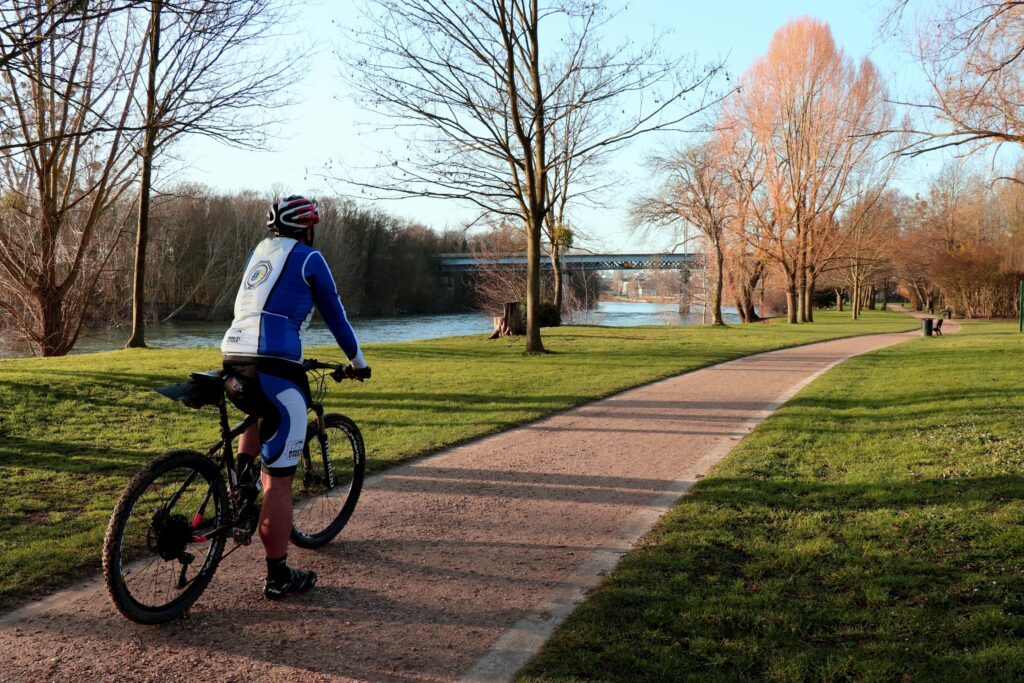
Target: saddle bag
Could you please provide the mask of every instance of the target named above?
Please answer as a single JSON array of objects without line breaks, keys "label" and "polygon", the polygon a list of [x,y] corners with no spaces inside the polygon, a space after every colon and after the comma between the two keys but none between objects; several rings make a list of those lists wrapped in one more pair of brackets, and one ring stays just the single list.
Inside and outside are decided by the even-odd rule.
[{"label": "saddle bag", "polygon": [[156,392],[172,400],[180,402],[189,408],[198,409],[206,406],[219,404],[223,398],[225,376],[222,370],[203,372],[192,372],[189,381],[155,388]]}]

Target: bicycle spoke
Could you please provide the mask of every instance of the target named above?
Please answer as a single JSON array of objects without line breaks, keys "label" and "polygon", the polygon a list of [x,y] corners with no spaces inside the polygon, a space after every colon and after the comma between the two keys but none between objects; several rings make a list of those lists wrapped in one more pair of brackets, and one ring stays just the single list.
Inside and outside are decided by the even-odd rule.
[{"label": "bicycle spoke", "polygon": [[[295,478],[293,525],[293,540],[299,545],[311,547],[325,543],[337,533],[347,520],[358,496],[358,491],[353,488],[356,464],[360,465],[360,478],[362,471],[362,453],[355,435],[350,436],[349,428],[342,418],[326,425],[327,448],[325,453],[324,444],[314,435],[310,438],[308,445],[310,457],[302,462]],[[329,488],[328,461],[334,478],[334,486]]]},{"label": "bicycle spoke", "polygon": [[[209,560],[214,540],[199,542],[192,540],[194,533],[191,526],[196,520],[200,508],[210,497],[210,484],[193,469],[184,467],[170,470],[158,477],[149,485],[130,510],[123,531],[122,577],[127,591],[136,602],[154,608],[171,603],[198,578]],[[185,584],[179,587],[185,553],[193,558],[184,571]],[[174,552],[170,559],[161,556],[160,552]],[[200,518],[200,523],[212,518],[205,516]]]}]

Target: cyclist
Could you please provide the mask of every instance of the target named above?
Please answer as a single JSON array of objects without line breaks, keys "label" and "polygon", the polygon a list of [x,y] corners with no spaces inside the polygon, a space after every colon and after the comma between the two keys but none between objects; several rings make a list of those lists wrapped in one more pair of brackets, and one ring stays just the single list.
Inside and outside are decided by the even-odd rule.
[{"label": "cyclist", "polygon": [[316,204],[300,195],[293,195],[274,201],[267,214],[268,235],[249,256],[235,302],[234,319],[223,340],[221,348],[228,377],[225,386],[227,395],[239,409],[262,418],[239,438],[238,476],[240,488],[255,499],[256,453],[262,458],[261,478],[264,494],[257,527],[266,552],[267,574],[263,595],[276,600],[291,592],[304,592],[316,585],[316,573],[287,566],[287,551],[292,521],[292,480],[306,438],[306,419],[310,398],[308,380],[301,364],[303,358],[302,335],[309,322],[314,304],[352,365],[351,376],[362,381],[371,375],[337,292],[334,279],[322,254],[313,247],[315,225],[320,219]]}]

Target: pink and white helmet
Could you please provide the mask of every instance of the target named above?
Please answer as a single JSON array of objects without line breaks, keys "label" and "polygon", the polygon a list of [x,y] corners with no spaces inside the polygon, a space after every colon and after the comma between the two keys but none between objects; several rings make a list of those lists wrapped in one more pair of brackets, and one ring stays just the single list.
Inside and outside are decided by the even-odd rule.
[{"label": "pink and white helmet", "polygon": [[267,226],[269,231],[285,236],[291,236],[303,233],[318,222],[320,218],[316,203],[300,195],[291,195],[283,199],[275,200],[268,211],[267,216]]}]

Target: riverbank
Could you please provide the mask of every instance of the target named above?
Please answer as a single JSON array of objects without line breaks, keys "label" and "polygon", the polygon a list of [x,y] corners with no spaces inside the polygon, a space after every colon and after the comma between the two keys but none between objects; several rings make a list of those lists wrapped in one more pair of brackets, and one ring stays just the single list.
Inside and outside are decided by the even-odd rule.
[{"label": "riverbank", "polygon": [[[215,350],[140,350],[51,359],[13,359],[0,364],[0,603],[11,604],[36,592],[67,584],[74,577],[96,572],[103,529],[120,488],[147,460],[166,449],[197,447],[215,440],[216,425],[211,411],[188,411],[153,393],[152,387],[182,380],[190,370],[217,367],[220,355]],[[712,363],[770,349],[859,334],[909,330],[918,324],[900,313],[869,312],[857,323],[842,315],[823,311],[814,325],[768,324],[721,328],[646,327],[642,328],[571,327],[545,330],[545,344],[553,353],[540,357],[523,357],[521,339],[488,341],[464,337],[368,346],[366,354],[376,373],[371,383],[331,386],[326,407],[349,414],[364,429],[372,472],[461,441],[498,431],[631,387]],[[337,352],[319,348],[308,355],[337,359]]]},{"label": "riverbank", "polygon": [[1024,677],[1024,547],[1019,530],[1024,522],[1024,439],[1021,435],[1024,373],[1016,324],[965,322],[958,335],[910,342],[847,361],[805,389],[745,439],[733,454],[691,490],[571,617],[524,673],[520,680],[905,680],[912,681],[1019,680]]},{"label": "riverbank", "polygon": [[[426,315],[410,315],[353,319],[352,323],[361,343],[399,342],[467,335],[489,336],[492,330],[492,318],[480,313],[469,312]],[[690,326],[703,324],[699,308],[686,315],[680,314],[676,304],[635,302],[603,302],[596,309],[576,312],[564,319],[564,324],[596,324],[614,327],[648,325]],[[218,348],[229,321],[177,321],[164,324],[150,324],[146,330],[147,344],[156,349],[193,348]],[[73,353],[79,355],[123,349],[131,330],[124,325],[84,329]],[[25,345],[15,341],[16,335],[0,330],[0,359],[32,356],[31,350]],[[307,346],[332,345],[333,337],[321,321],[316,320],[307,331],[304,338]],[[723,309],[726,323],[740,322],[735,310],[727,307]]]}]

